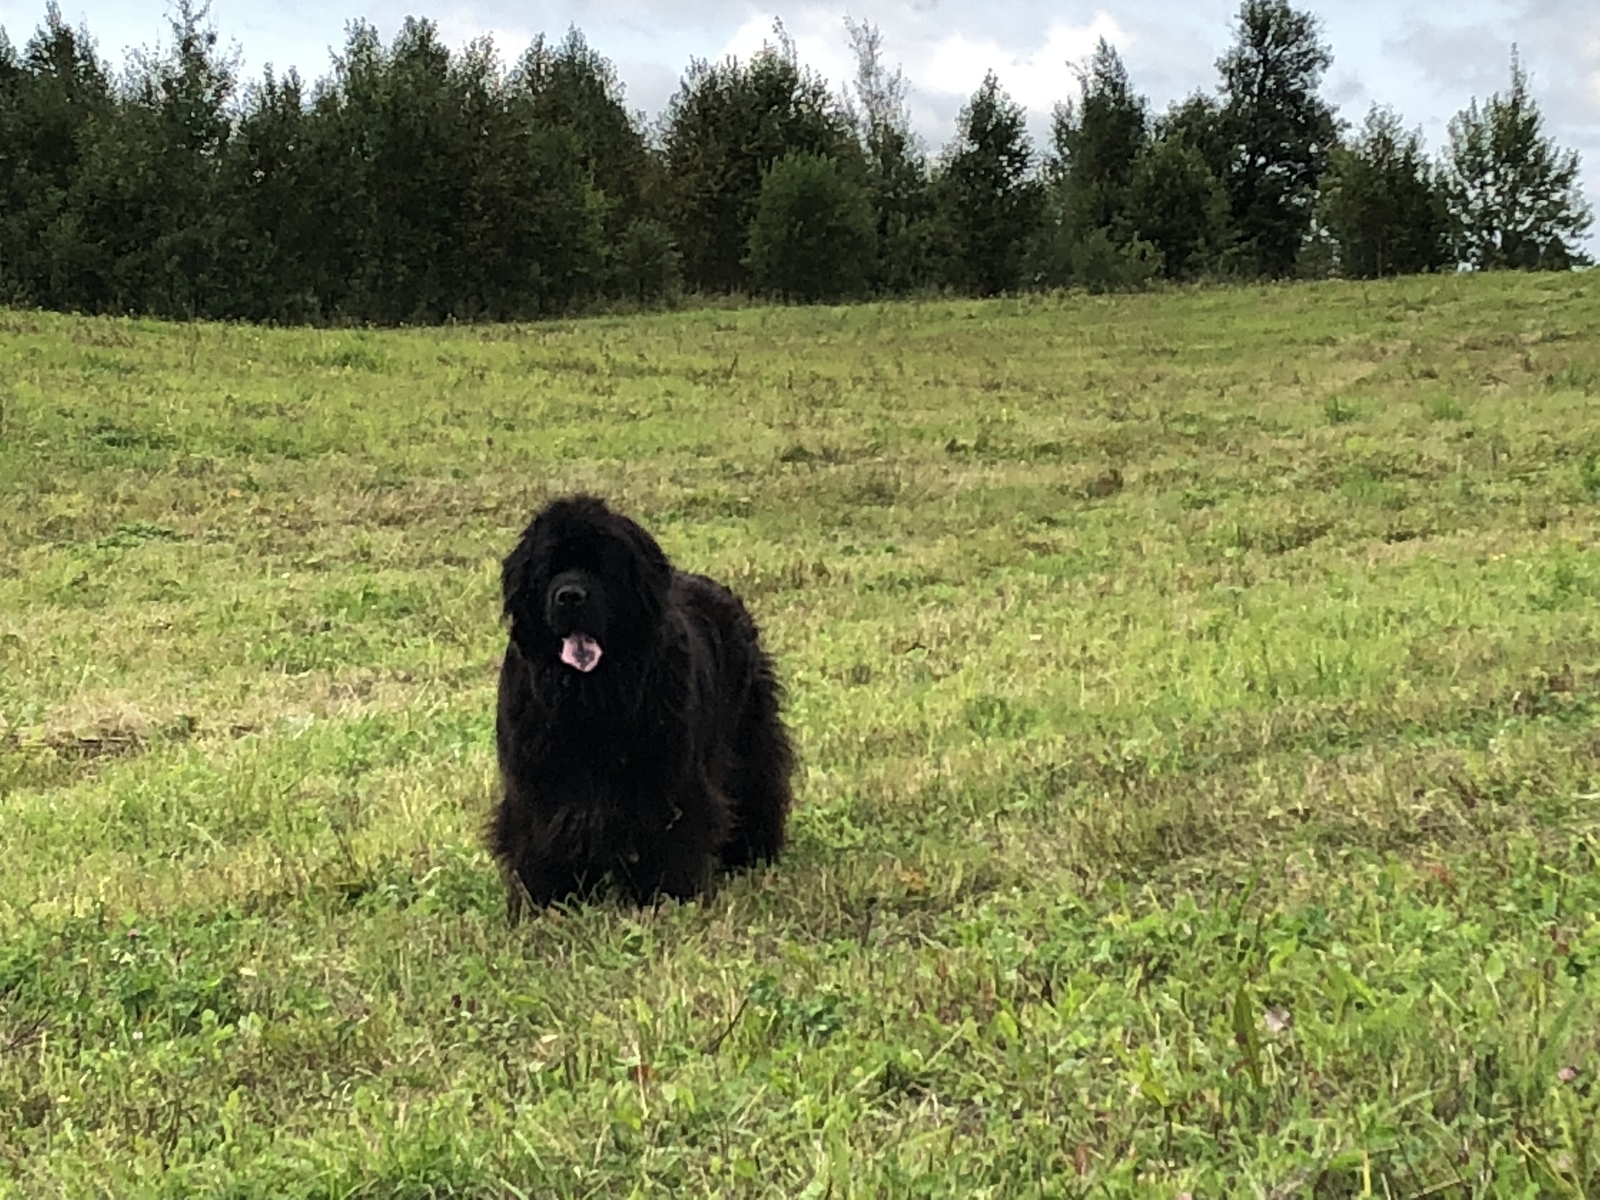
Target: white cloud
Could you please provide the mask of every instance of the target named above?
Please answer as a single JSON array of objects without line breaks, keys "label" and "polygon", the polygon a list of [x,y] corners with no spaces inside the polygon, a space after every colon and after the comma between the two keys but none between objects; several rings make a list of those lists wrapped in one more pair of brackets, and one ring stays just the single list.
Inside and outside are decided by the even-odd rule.
[{"label": "white cloud", "polygon": [[[502,60],[509,65],[520,59],[538,31],[479,22],[469,13],[445,12],[436,19],[439,35],[442,42],[454,51],[480,39],[489,38]],[[553,36],[561,36],[558,30]]]},{"label": "white cloud", "polygon": [[1600,19],[1596,19],[1593,33],[1584,38],[1580,55],[1587,70],[1583,80],[1591,102],[1600,107]]},{"label": "white cloud", "polygon": [[[870,17],[883,30],[885,66],[902,69],[909,85],[908,103],[914,128],[936,148],[951,134],[958,108],[979,88],[987,71],[993,70],[1009,95],[1027,110],[1035,139],[1043,137],[1054,105],[1076,94],[1079,86],[1069,64],[1085,63],[1101,36],[1123,53],[1140,41],[1138,34],[1104,10],[1098,10],[1082,25],[1056,19],[1044,25],[1039,36],[1007,40],[955,27],[950,14],[925,3],[891,5]],[[782,15],[785,31],[793,41],[800,61],[825,78],[836,91],[843,91],[854,77],[855,68],[845,24],[847,8],[808,4],[795,13]],[[747,17],[717,53],[747,60],[775,41],[773,13],[756,13]]]},{"label": "white cloud", "polygon": [[[1097,11],[1087,23],[1079,25],[1057,20],[1049,23],[1031,49],[1022,50],[1004,45],[997,39],[950,29],[949,15],[914,7],[889,14],[894,21],[885,28],[886,58],[891,65],[898,62],[917,89],[928,94],[967,97],[980,86],[986,72],[993,69],[1010,95],[1028,109],[1046,111],[1076,91],[1076,82],[1067,64],[1086,60],[1102,36],[1123,52],[1136,41],[1127,29],[1106,11]],[[785,26],[801,60],[839,87],[854,76],[854,67],[845,27],[846,9],[806,5],[795,19],[785,18]],[[746,60],[774,40],[774,14],[756,14],[747,18],[720,51]]]},{"label": "white cloud", "polygon": [[1021,53],[1006,49],[993,39],[972,39],[959,32],[940,41],[918,77],[924,89],[968,96],[979,87],[986,72],[994,69],[1002,85],[1014,99],[1033,112],[1045,112],[1077,92],[1077,82],[1068,65],[1085,62],[1102,36],[1124,54],[1135,40],[1114,18],[1101,10],[1085,26],[1053,21],[1046,30],[1043,42],[1036,50]]},{"label": "white cloud", "polygon": [[[847,46],[844,23],[845,10],[808,5],[802,12],[798,21],[785,21],[785,31],[793,41],[801,63],[825,77],[836,88],[853,75],[853,65]],[[746,62],[759,53],[765,45],[775,44],[774,24],[778,17],[771,13],[750,15],[721,49],[719,57],[732,55]]]}]

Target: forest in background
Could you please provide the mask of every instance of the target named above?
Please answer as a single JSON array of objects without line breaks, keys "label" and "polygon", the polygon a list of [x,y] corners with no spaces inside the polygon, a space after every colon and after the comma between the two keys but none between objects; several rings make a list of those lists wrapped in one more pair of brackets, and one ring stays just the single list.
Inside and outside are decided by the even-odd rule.
[{"label": "forest in background", "polygon": [[1351,123],[1319,91],[1333,55],[1317,17],[1282,0],[1242,0],[1214,87],[1156,112],[1107,42],[1069,72],[1044,146],[1032,144],[1023,111],[992,72],[962,109],[952,138],[937,156],[911,130],[904,75],[890,67],[876,26],[848,22],[857,76],[839,90],[802,63],[783,29],[751,60],[691,61],[667,109],[653,120],[628,109],[615,67],[574,28],[558,41],[540,36],[511,64],[486,40],[453,51],[428,19],[408,18],[387,44],[371,24],[353,21],[329,75],[310,84],[293,71],[245,80],[202,5],[180,0],[158,49],[131,53],[120,74],[100,57],[90,30],[68,26],[55,3],[21,46],[0,31],[0,303],[70,311],[292,323],[415,323],[525,319],[611,307],[669,305],[685,295],[757,295],[802,302],[934,293],[982,296],[1036,289],[1131,290],[1163,280],[1368,277],[1462,269],[1567,269],[1588,264],[1582,242],[1593,217],[1580,189],[1580,157],[1551,138],[1514,47],[1508,88],[1459,111],[1435,154],[1392,108],[1376,107]]}]

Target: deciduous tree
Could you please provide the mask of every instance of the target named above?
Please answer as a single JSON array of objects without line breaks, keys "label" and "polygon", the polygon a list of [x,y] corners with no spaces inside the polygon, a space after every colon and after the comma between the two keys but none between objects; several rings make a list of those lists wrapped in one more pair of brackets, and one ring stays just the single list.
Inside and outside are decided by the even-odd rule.
[{"label": "deciduous tree", "polygon": [[1444,189],[1456,226],[1456,252],[1462,261],[1476,268],[1564,269],[1587,261],[1579,243],[1592,222],[1592,212],[1579,187],[1581,164],[1577,151],[1561,149],[1543,130],[1543,114],[1530,92],[1527,74],[1513,48],[1510,92],[1492,94],[1481,108],[1475,100],[1453,119],[1443,166]]},{"label": "deciduous tree", "polygon": [[1318,21],[1311,13],[1294,9],[1284,0],[1244,0],[1237,14],[1235,43],[1217,63],[1223,79],[1218,133],[1225,149],[1220,178],[1228,193],[1240,244],[1249,264],[1259,273],[1276,277],[1290,274],[1310,223],[1318,187],[1338,132],[1332,108],[1316,90],[1333,58]]}]

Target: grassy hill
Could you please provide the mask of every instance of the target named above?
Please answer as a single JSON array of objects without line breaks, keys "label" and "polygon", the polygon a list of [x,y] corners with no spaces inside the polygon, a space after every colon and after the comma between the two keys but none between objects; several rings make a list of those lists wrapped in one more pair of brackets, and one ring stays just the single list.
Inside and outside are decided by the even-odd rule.
[{"label": "grassy hill", "polygon": [[[1575,1196],[1600,1191],[1600,920],[1600,276],[1589,274],[807,310],[750,309],[533,326],[368,333],[168,325],[0,312],[0,1194],[127,1197],[896,1196]],[[650,525],[680,564],[719,576],[745,594],[783,665],[802,765],[792,851],[777,868],[732,881],[711,901],[642,913],[607,903],[511,928],[478,834],[496,788],[491,743],[499,558],[543,498],[577,486],[601,490]]]}]

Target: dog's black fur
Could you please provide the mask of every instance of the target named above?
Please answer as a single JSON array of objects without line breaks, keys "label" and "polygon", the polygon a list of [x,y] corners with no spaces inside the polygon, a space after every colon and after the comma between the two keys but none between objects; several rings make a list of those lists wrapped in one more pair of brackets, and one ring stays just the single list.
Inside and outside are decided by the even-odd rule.
[{"label": "dog's black fur", "polygon": [[[580,495],[553,501],[535,517],[503,564],[502,586],[509,641],[499,679],[497,749],[504,792],[491,820],[488,843],[506,875],[513,921],[522,913],[524,893],[537,907],[590,892],[608,876],[641,904],[661,894],[684,899],[707,890],[717,867],[736,868],[775,859],[784,844],[794,756],[780,713],[782,689],[751,617],[737,596],[709,578],[676,570],[650,533],[597,498]],[[585,634],[602,652],[588,674],[563,661],[563,638]]]}]

